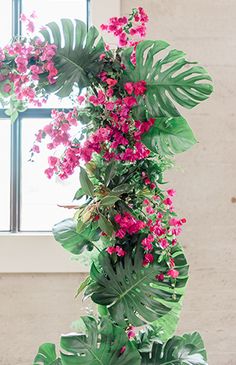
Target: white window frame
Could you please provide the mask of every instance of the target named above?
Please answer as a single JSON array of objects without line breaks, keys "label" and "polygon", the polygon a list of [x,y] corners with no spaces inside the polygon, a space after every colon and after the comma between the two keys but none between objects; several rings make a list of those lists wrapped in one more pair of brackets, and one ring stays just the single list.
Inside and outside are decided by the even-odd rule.
[{"label": "white window frame", "polygon": [[[18,233],[2,232],[0,235],[0,273],[79,273],[88,272],[89,268],[80,263],[81,262],[70,258],[70,254],[63,249],[54,239],[51,233],[39,233],[35,232],[31,233]],[[120,16],[121,10],[121,0],[90,0],[90,22],[98,28],[101,23],[106,23],[109,18],[113,16]],[[106,38],[107,42],[111,43],[113,42],[112,38]]]}]

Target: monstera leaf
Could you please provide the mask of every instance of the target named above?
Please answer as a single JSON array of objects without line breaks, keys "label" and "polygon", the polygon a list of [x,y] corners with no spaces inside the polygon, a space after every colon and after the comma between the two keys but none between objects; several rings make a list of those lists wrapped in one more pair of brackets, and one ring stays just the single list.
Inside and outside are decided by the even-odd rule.
[{"label": "monstera leaf", "polygon": [[149,352],[146,353],[142,352],[142,358],[141,365],[203,365],[207,365],[206,358],[206,353],[203,342],[200,335],[196,333],[185,335],[181,337],[176,336],[169,340],[166,344],[154,343],[152,348],[151,357]]},{"label": "monstera leaf", "polygon": [[62,365],[128,365],[132,364],[136,365],[140,365],[140,356],[136,348],[128,339],[127,335],[123,329],[115,325],[107,318],[103,319],[99,329],[96,320],[92,317],[82,317],[87,330],[87,334],[83,334],[62,336],[61,341],[61,347],[64,351],[61,353]]},{"label": "monstera leaf", "polygon": [[50,343],[46,343],[42,345],[41,345],[35,358],[34,361],[33,365],[62,365],[61,360],[58,358],[57,357],[56,352],[55,345]]},{"label": "monstera leaf", "polygon": [[147,40],[139,43],[136,50],[136,66],[131,62],[130,58],[133,48],[129,48],[123,51],[123,61],[126,67],[123,78],[123,82],[136,82],[144,79],[147,83],[146,102],[147,109],[151,117],[168,116],[178,116],[179,113],[174,104],[178,104],[186,108],[192,108],[202,101],[208,98],[213,89],[212,85],[208,82],[211,78],[203,67],[197,66],[188,66],[192,64],[184,59],[185,54],[181,51],[175,50],[170,50],[168,54],[161,58],[158,53],[167,48],[169,44],[163,41],[151,41]]},{"label": "monstera leaf", "polygon": [[72,219],[66,219],[54,225],[53,230],[52,230],[55,240],[59,242],[65,249],[74,254],[80,254],[86,247],[89,251],[93,249],[93,242],[96,241],[100,238],[98,229],[94,228],[92,224],[89,225],[82,229],[78,232],[76,222]]},{"label": "monstera leaf", "polygon": [[170,339],[169,338],[173,336],[177,328],[177,327],[179,320],[180,314],[182,307],[182,300],[178,301],[180,302],[174,303],[174,304],[172,308],[168,313],[152,323],[152,325],[155,329],[158,334],[159,339],[163,342],[165,342]]},{"label": "monstera leaf", "polygon": [[148,149],[155,153],[159,152],[160,154],[165,155],[172,155],[178,153],[184,152],[195,144],[196,140],[191,129],[186,121],[183,117],[167,118],[169,117],[161,117],[156,119],[154,124],[147,133],[143,134],[142,141],[148,148]]},{"label": "monstera leaf", "polygon": [[104,50],[104,43],[102,39],[97,40],[99,34],[97,30],[94,26],[90,27],[87,32],[87,26],[80,20],[75,20],[75,26],[71,19],[62,19],[60,23],[52,22],[46,25],[47,28],[41,31],[45,41],[55,44],[57,47],[57,53],[53,60],[58,71],[57,80],[55,84],[46,87],[46,91],[50,92],[54,92],[60,97],[65,97],[70,95],[75,84],[81,89],[84,87],[91,85],[91,77],[98,74],[101,68],[101,64],[99,62],[99,56]]},{"label": "monstera leaf", "polygon": [[134,252],[132,257],[128,253],[124,258],[124,262],[119,261],[115,265],[108,254],[103,252],[100,256],[100,270],[94,264],[91,269],[90,275],[93,281],[86,291],[85,296],[90,296],[95,303],[107,306],[113,320],[118,324],[125,325],[126,321],[135,326],[143,325],[146,321],[152,322],[169,312],[172,308],[173,303],[180,300],[184,290],[187,280],[188,268],[186,260],[182,251],[179,246],[175,246],[173,255],[176,265],[176,267],[180,274],[176,281],[176,287],[174,291],[168,279],[163,282],[158,282],[155,276],[161,272],[166,272],[166,264],[156,262],[147,267],[142,267],[143,254],[142,250],[138,249]]}]

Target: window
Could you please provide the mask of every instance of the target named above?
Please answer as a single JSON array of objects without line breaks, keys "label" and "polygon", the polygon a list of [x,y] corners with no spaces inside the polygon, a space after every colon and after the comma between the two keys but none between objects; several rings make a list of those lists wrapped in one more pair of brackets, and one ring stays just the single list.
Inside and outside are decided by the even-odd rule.
[{"label": "window", "polygon": [[[44,109],[39,108],[29,109],[20,115],[17,121],[12,126],[5,115],[4,110],[0,108],[0,131],[1,135],[0,154],[1,179],[0,186],[0,231],[8,231],[16,233],[23,231],[50,231],[53,224],[59,220],[66,218],[66,214],[71,215],[71,211],[66,212],[63,208],[59,208],[57,204],[69,204],[73,198],[73,193],[77,189],[79,178],[75,175],[66,181],[47,180],[43,173],[47,165],[47,155],[46,146],[40,155],[35,157],[35,163],[28,162],[30,156],[29,151],[34,140],[34,133],[49,121],[51,108],[65,108],[70,105],[68,100],[59,101],[56,97],[52,95]],[[21,27],[18,20],[21,13],[30,14],[35,10],[38,17],[37,21],[39,25],[43,25],[50,21],[56,21],[62,18],[77,18],[88,22],[88,0],[0,0],[0,45],[4,46],[12,37],[21,33]]]},{"label": "window", "polygon": [[[52,224],[65,217],[66,211],[57,209],[58,196],[62,196],[61,201],[68,201],[76,188],[78,178],[73,184],[71,180],[55,185],[55,180],[51,182],[44,177],[42,172],[45,166],[45,156],[41,155],[35,164],[27,163],[29,146],[31,147],[32,138],[27,134],[33,135],[41,123],[46,124],[50,109],[28,110],[21,115],[21,120],[12,126],[10,122],[6,117],[4,111],[0,109],[0,131],[1,135],[0,152],[0,171],[1,175],[0,184],[0,273],[68,273],[87,272],[88,268],[76,260],[70,260],[64,250],[56,244],[50,232]],[[30,10],[34,8],[40,16],[47,14],[49,20],[55,19],[55,11],[49,10],[53,4],[53,9],[61,7],[60,13],[56,17],[65,17],[72,13],[71,7],[78,9],[73,11],[73,17],[81,17],[84,21],[88,13],[87,9],[89,4],[89,22],[99,28],[100,23],[104,23],[112,16],[120,16],[121,0],[76,0],[72,1],[68,0],[59,1],[55,0],[22,0],[21,5],[31,6]],[[20,0],[0,0],[0,46],[6,44],[11,37],[13,24],[16,30],[18,15],[21,11],[19,6]],[[48,108],[54,104],[57,108],[58,100],[51,98]],[[60,189],[54,197],[49,193],[49,189]],[[44,205],[43,217],[39,207],[42,201]],[[106,35],[106,41],[112,44],[113,39]],[[40,234],[39,230],[48,230]],[[45,215],[46,209],[51,210]],[[20,234],[10,234],[16,231]],[[24,232],[30,228],[31,232]],[[46,192],[48,196],[42,197]],[[39,179],[35,178],[38,173]],[[30,204],[34,205],[29,208]]]}]

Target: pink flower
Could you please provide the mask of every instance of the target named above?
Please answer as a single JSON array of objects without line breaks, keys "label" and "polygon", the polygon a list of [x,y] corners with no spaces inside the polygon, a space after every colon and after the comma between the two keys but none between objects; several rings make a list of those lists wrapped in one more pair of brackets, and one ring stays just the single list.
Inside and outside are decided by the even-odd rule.
[{"label": "pink flower", "polygon": [[137,97],[139,95],[143,95],[146,91],[146,81],[142,80],[141,81],[134,83],[134,93]]},{"label": "pink flower", "polygon": [[169,260],[169,264],[171,268],[174,268],[175,267],[175,263],[173,258],[170,258]]},{"label": "pink flower", "polygon": [[124,87],[128,94],[131,95],[132,94],[134,89],[133,84],[132,82],[127,82]]},{"label": "pink flower", "polygon": [[132,337],[133,339],[136,335],[134,329],[136,328],[132,326],[131,325],[128,329],[128,335],[129,341]]},{"label": "pink flower", "polygon": [[112,111],[114,108],[114,103],[112,102],[106,102],[105,106],[106,104],[106,109],[110,111]]},{"label": "pink flower", "polygon": [[125,104],[130,108],[131,108],[136,105],[137,105],[137,102],[135,98],[131,96],[127,97],[126,97],[123,99]]},{"label": "pink flower", "polygon": [[167,192],[168,195],[172,197],[176,195],[176,191],[173,189],[168,189]]},{"label": "pink flower", "polygon": [[152,254],[148,253],[144,255],[143,264],[143,266],[148,266],[146,265],[150,264],[154,262],[154,256]]},{"label": "pink flower", "polygon": [[163,202],[166,206],[167,205],[171,206],[172,204],[172,200],[170,198],[166,198]]},{"label": "pink flower", "polygon": [[58,163],[59,159],[58,158],[53,156],[49,156],[48,158],[48,162],[50,167],[53,167]]},{"label": "pink flower", "polygon": [[100,61],[104,59],[106,56],[105,52],[104,54],[103,52],[99,57],[99,59]]},{"label": "pink flower", "polygon": [[119,246],[109,246],[106,250],[107,253],[111,255],[111,254],[116,253],[118,257],[119,256],[121,257],[125,256],[126,252]]},{"label": "pink flower", "polygon": [[152,215],[153,213],[154,215],[155,211],[150,205],[146,207],[146,211],[147,213]]},{"label": "pink flower", "polygon": [[159,240],[159,244],[162,249],[166,249],[169,245],[168,241],[164,238],[160,238]]},{"label": "pink flower", "polygon": [[32,151],[35,153],[39,153],[40,151],[40,149],[38,145],[33,145],[32,147]]},{"label": "pink flower", "polygon": [[108,78],[107,77],[106,82],[110,87],[112,87],[116,85],[118,81],[114,79],[110,78]]},{"label": "pink flower", "polygon": [[51,168],[47,168],[45,171],[45,173],[49,179],[51,179],[54,173],[54,170]]},{"label": "pink flower", "polygon": [[120,246],[116,246],[116,250],[117,256],[118,256],[122,257],[126,255],[126,253]]},{"label": "pink flower", "polygon": [[109,255],[110,253],[110,255],[114,253],[116,253],[116,247],[114,246],[110,246],[106,249],[106,253],[107,251]]},{"label": "pink flower", "polygon": [[4,92],[6,93],[10,93],[12,89],[11,85],[9,83],[5,83],[7,84],[4,84],[3,89]]},{"label": "pink flower", "polygon": [[143,247],[145,251],[149,251],[153,250],[153,247],[152,242],[154,241],[154,237],[152,235],[148,235],[148,237],[144,238],[141,243],[141,244]]},{"label": "pink flower", "polygon": [[169,276],[173,278],[177,278],[179,275],[179,271],[175,270],[176,269],[172,269],[168,271],[167,274]]},{"label": "pink flower", "polygon": [[120,355],[122,355],[126,350],[126,346],[123,346],[120,351]]},{"label": "pink flower", "polygon": [[165,274],[161,273],[155,276],[157,277],[155,277],[158,281],[162,282],[160,281],[164,281],[164,275]]}]

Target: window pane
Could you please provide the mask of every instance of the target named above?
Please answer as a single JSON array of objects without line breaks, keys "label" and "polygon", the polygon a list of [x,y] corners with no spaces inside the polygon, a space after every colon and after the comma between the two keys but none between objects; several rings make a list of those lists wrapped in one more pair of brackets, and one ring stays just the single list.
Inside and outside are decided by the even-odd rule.
[{"label": "window pane", "polygon": [[10,127],[11,125],[9,120],[5,119],[0,119],[0,134],[1,138],[0,149],[0,169],[1,173],[0,192],[0,231],[8,231],[10,228]]},{"label": "window pane", "polygon": [[22,10],[26,15],[30,15],[34,11],[36,12],[37,16],[36,22],[40,25],[44,25],[51,21],[56,21],[62,18],[80,19],[86,23],[87,1],[88,0],[30,0],[22,0]]},{"label": "window pane", "polygon": [[[57,21],[63,18],[80,19],[86,23],[87,19],[87,0],[49,0],[45,1],[39,0],[22,0],[22,10],[26,15],[30,15],[34,10],[37,15],[37,19],[35,19],[35,23],[38,28],[45,25],[49,22],[53,21]],[[46,107],[55,108],[60,104],[60,107],[69,108],[72,106],[71,102],[69,98],[64,98],[61,103],[57,96],[51,95],[48,100]]]},{"label": "window pane", "polygon": [[73,210],[66,209],[58,207],[57,204],[64,205],[71,204],[75,192],[78,188],[79,182],[79,170],[69,179],[63,181],[53,178],[49,181],[43,171],[48,167],[47,159],[50,151],[46,149],[46,145],[42,145],[41,153],[35,156],[35,162],[33,163],[28,161],[30,156],[29,150],[31,149],[34,139],[35,133],[43,126],[48,123],[49,120],[45,119],[22,119],[22,172],[21,217],[21,225],[20,229],[24,231],[50,231],[53,225],[61,220],[73,216]]},{"label": "window pane", "polygon": [[10,0],[0,0],[0,47],[2,47],[9,43],[9,42],[11,39],[12,21],[12,17],[11,13],[12,11],[11,7],[12,1]]}]

